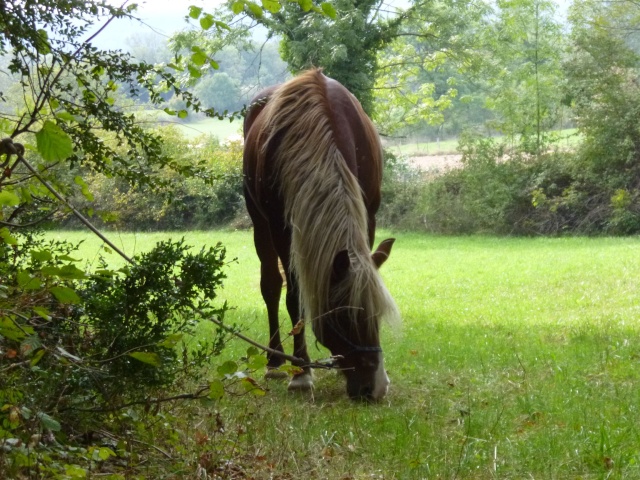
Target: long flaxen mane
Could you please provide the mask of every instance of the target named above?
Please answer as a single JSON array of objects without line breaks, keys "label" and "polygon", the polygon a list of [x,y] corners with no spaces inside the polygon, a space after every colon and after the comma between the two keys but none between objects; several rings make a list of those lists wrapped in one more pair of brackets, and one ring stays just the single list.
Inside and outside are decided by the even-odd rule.
[{"label": "long flaxen mane", "polygon": [[[326,79],[319,70],[311,70],[286,83],[274,92],[263,112],[262,128],[258,135],[260,147],[257,164],[264,167],[268,151],[274,185],[284,200],[285,218],[292,231],[291,268],[299,283],[301,304],[306,318],[315,320],[317,329],[322,325],[322,316],[338,306],[348,309],[351,320],[355,322],[362,311],[366,312],[370,328],[383,317],[397,317],[397,309],[372,260],[368,238],[368,219],[361,189],[357,179],[348,167],[336,143],[332,123],[331,101],[327,96]],[[330,288],[335,255],[342,250],[348,250],[351,264],[348,276],[338,285]],[[353,107],[376,143],[372,149],[376,154],[371,168],[382,169],[379,140],[372,124],[356,100],[352,98]]]}]

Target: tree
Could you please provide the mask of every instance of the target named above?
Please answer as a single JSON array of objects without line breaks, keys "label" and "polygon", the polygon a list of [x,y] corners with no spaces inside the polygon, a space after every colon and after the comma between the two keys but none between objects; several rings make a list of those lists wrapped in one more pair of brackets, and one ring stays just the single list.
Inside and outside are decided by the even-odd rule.
[{"label": "tree", "polygon": [[640,81],[640,32],[638,25],[640,9],[636,3],[627,1],[608,3],[580,0],[575,3],[570,16],[572,25],[571,46],[565,66],[567,76],[565,100],[574,108],[577,125],[585,137],[583,155],[599,170],[627,171],[628,178],[633,171],[633,177],[640,175]]},{"label": "tree", "polygon": [[563,78],[561,63],[564,42],[561,26],[555,18],[556,5],[546,0],[499,0],[497,4],[497,19],[483,33],[482,37],[486,50],[484,58],[486,65],[484,72],[487,77],[490,90],[488,106],[500,115],[494,122],[492,126],[509,137],[511,142],[518,141],[531,153],[539,154],[543,149],[547,132],[556,125],[560,114]]},{"label": "tree", "polygon": [[458,94],[460,82],[464,83],[470,72],[478,68],[476,60],[478,56],[477,33],[486,21],[485,16],[489,10],[484,3],[465,1],[444,1],[435,3],[431,2],[416,3],[400,25],[390,43],[379,53],[375,95],[375,119],[385,132],[390,133],[399,128],[406,129],[413,124],[441,125],[446,111],[450,108]]}]

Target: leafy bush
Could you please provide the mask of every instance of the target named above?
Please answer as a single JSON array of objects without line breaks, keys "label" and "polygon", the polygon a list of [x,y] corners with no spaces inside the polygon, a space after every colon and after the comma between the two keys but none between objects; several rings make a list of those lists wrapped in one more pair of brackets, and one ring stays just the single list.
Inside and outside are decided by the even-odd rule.
[{"label": "leafy bush", "polygon": [[[229,223],[244,211],[244,200],[242,194],[242,146],[238,141],[222,146],[213,137],[202,137],[190,141],[173,127],[159,129],[159,134],[163,140],[165,153],[173,158],[175,162],[185,168],[197,169],[197,175],[186,177],[167,169],[159,173],[162,185],[156,185],[152,188],[144,185],[132,185],[122,180],[98,174],[91,175],[86,179],[93,198],[90,202],[79,196],[75,199],[86,209],[97,212],[105,224],[128,230],[173,230],[206,229]],[[64,223],[69,226],[75,225],[75,220],[71,218]]]},{"label": "leafy bush", "polygon": [[[14,478],[21,469],[35,467],[58,472],[62,467],[51,458],[66,458],[76,452],[72,438],[90,438],[95,430],[123,421],[131,427],[133,410],[127,410],[124,417],[114,412],[128,405],[149,404],[150,398],[180,387],[187,379],[190,385],[204,375],[202,367],[222,351],[228,333],[220,328],[211,340],[194,343],[190,338],[199,322],[223,317],[227,304],[217,308],[212,303],[225,276],[223,271],[225,252],[221,245],[193,254],[183,242],[162,242],[150,252],[136,257],[131,265],[116,272],[102,267],[92,273],[82,271],[73,257],[74,247],[63,242],[46,242],[36,235],[14,233],[5,228],[0,230],[0,360],[0,476]],[[103,451],[98,448],[95,461],[117,455],[114,448]]]},{"label": "leafy bush", "polygon": [[427,230],[440,233],[484,233],[530,235],[587,234],[627,234],[640,232],[640,192],[636,187],[638,175],[630,175],[628,168],[623,174],[613,167],[603,171],[585,159],[583,151],[573,152],[553,151],[533,157],[521,151],[507,152],[504,146],[489,139],[471,139],[462,142],[464,168],[450,171],[428,183],[423,190],[420,209]]},{"label": "leafy bush", "polygon": [[424,177],[422,173],[410,165],[405,158],[396,156],[391,152],[385,149],[384,156],[384,169],[381,190],[381,204],[377,216],[378,225],[391,226],[408,229],[414,229],[419,227],[421,220],[417,207],[419,198],[424,182]]}]

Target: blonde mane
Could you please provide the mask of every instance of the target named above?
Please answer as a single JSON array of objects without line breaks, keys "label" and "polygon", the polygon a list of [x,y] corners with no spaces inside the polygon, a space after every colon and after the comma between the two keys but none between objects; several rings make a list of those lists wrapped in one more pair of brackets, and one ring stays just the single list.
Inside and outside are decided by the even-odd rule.
[{"label": "blonde mane", "polygon": [[[370,328],[382,317],[397,316],[397,309],[372,260],[368,236],[368,217],[362,191],[357,179],[350,170],[335,140],[330,103],[327,97],[326,79],[319,70],[311,70],[286,83],[275,91],[264,109],[259,141],[258,165],[264,166],[268,162],[273,171],[272,180],[279,190],[285,204],[285,218],[292,231],[291,258],[291,270],[299,282],[301,305],[306,318],[315,320],[320,327],[322,317],[337,305],[346,306],[354,323],[363,309],[367,313]],[[348,250],[351,264],[347,278],[338,285],[330,288],[335,255],[342,250]],[[376,131],[358,104],[357,109],[368,131]],[[377,169],[381,169],[381,158],[371,159]]]}]

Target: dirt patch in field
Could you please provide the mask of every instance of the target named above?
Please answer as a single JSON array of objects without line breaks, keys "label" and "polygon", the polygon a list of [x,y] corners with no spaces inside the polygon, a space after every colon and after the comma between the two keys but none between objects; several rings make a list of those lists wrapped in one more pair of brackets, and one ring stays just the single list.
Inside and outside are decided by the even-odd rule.
[{"label": "dirt patch in field", "polygon": [[461,154],[440,154],[438,155],[412,156],[408,159],[410,164],[418,168],[427,172],[432,172],[434,173],[441,172],[460,167],[461,165]]}]

